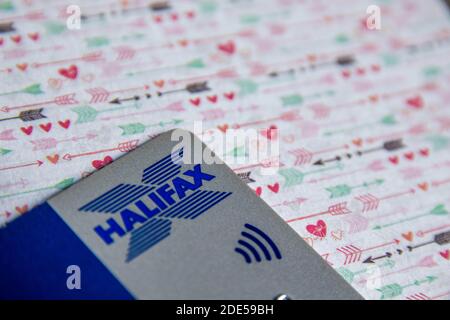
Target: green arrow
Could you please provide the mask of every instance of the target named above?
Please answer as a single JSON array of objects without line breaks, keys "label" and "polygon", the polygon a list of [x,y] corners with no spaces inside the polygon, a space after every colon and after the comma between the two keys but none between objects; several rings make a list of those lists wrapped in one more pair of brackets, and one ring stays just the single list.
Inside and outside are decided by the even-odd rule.
[{"label": "green arrow", "polygon": [[141,123],[132,123],[130,124],[122,125],[118,126],[123,130],[122,135],[127,136],[125,135],[130,135],[137,134],[145,132],[146,127],[147,126]]},{"label": "green arrow", "polygon": [[303,98],[301,95],[297,94],[294,94],[290,95],[281,97],[283,107],[284,106],[301,105],[303,102]]},{"label": "green arrow", "polygon": [[57,35],[63,33],[66,29],[66,24],[52,21],[50,21],[45,23],[45,27],[47,32],[52,35]]},{"label": "green arrow", "polygon": [[41,85],[39,84],[32,84],[22,89],[8,92],[2,93],[1,92],[0,96],[12,95],[15,94],[24,93],[34,95],[36,95],[44,93],[41,89]]},{"label": "green arrow", "polygon": [[227,153],[227,155],[232,156],[236,158],[237,157],[247,156],[246,147],[244,146],[239,146],[241,147],[232,148],[234,149]]},{"label": "green arrow", "polygon": [[380,185],[384,183],[384,179],[377,179],[371,182],[364,182],[364,183],[360,185],[350,186],[346,184],[337,185],[332,187],[326,188],[326,190],[330,192],[330,198],[336,198],[345,196],[351,194],[354,189],[363,188],[367,188],[373,185]]},{"label": "green arrow", "polygon": [[339,163],[334,166],[329,167],[310,171],[304,173],[294,168],[281,169],[278,171],[280,175],[284,177],[285,179],[284,187],[289,187],[301,184],[303,181],[305,176],[326,171],[328,171],[338,169],[343,169],[343,164]]},{"label": "green arrow", "polygon": [[97,36],[99,37],[94,37],[85,39],[87,46],[88,47],[92,48],[93,47],[97,47],[109,45],[110,41],[107,37],[101,36]]},{"label": "green arrow", "polygon": [[166,122],[162,121],[158,122],[158,123],[146,125],[141,123],[132,123],[124,125],[120,125],[119,127],[123,130],[122,134],[123,136],[130,135],[139,134],[145,132],[146,129],[152,127],[164,127],[170,125],[175,125],[179,124],[183,122],[183,120],[178,119],[174,119]]},{"label": "green arrow", "polygon": [[[376,267],[363,268],[357,271],[352,271],[347,268],[343,267],[341,267],[337,269],[337,271],[348,283],[352,283],[353,282],[355,277],[358,275],[366,273],[370,270],[375,268]],[[376,268],[383,268],[385,267],[392,268],[395,266],[395,262],[391,259],[387,259],[384,263],[377,266]]]},{"label": "green arrow", "polygon": [[10,1],[5,1],[0,3],[0,10],[3,11],[11,11],[15,9],[13,3]]},{"label": "green arrow", "polygon": [[0,149],[0,155],[5,155],[11,152],[12,152],[12,150],[1,148]]},{"label": "green arrow", "polygon": [[24,191],[3,195],[0,196],[0,199],[14,196],[26,194],[48,190],[55,189],[62,190],[68,187],[73,184],[74,180],[73,178],[68,178],[50,186]]},{"label": "green arrow", "polygon": [[216,2],[212,1],[201,1],[199,4],[199,9],[201,12],[209,14],[215,12],[217,9],[218,4]]},{"label": "green arrow", "polygon": [[80,106],[72,108],[71,110],[76,113],[78,117],[76,123],[85,123],[95,121],[96,117],[101,113],[106,113],[113,112],[130,108],[134,108],[139,109],[142,105],[138,103],[134,103],[136,104],[132,104],[118,107],[109,108],[100,110],[95,109],[90,106]]},{"label": "green arrow", "polygon": [[447,148],[450,143],[450,138],[440,135],[433,135],[426,138],[427,141],[431,142],[433,150],[435,151],[439,151],[443,149],[447,149]]},{"label": "green arrow", "polygon": [[203,68],[206,66],[201,58],[197,58],[197,59],[192,60],[187,63],[186,66],[192,68]]},{"label": "green arrow", "polygon": [[236,83],[240,89],[239,95],[243,96],[257,92],[259,88],[259,85],[255,82],[251,80],[241,79],[240,79],[236,81]]},{"label": "green arrow", "polygon": [[331,136],[337,134],[348,132],[350,132],[354,130],[362,128],[366,128],[370,126],[375,126],[373,125],[381,124],[390,126],[391,125],[395,125],[397,122],[394,116],[392,115],[387,115],[382,118],[378,121],[373,123],[366,123],[355,126],[348,128],[340,129],[332,131],[328,131],[324,133],[324,135],[329,136]]},{"label": "green arrow", "polygon": [[378,230],[389,227],[395,225],[421,218],[430,215],[442,216],[448,214],[448,212],[443,204],[440,204],[436,206],[429,212],[425,213],[402,219],[394,222],[382,225],[378,225],[372,228],[375,230]]},{"label": "green arrow", "polygon": [[73,184],[74,182],[74,178],[68,178],[59,182],[52,187],[56,188],[60,190],[63,190],[67,188]]},{"label": "green arrow", "polygon": [[77,113],[78,117],[76,123],[82,123],[91,122],[95,120],[98,114],[97,110],[89,106],[79,106],[71,109],[73,112]]},{"label": "green arrow", "polygon": [[240,17],[240,19],[241,23],[246,24],[252,24],[257,22],[260,21],[260,16],[258,15],[244,15]]},{"label": "green arrow", "polygon": [[381,298],[382,300],[386,299],[390,299],[398,296],[402,294],[404,289],[413,286],[419,286],[425,283],[431,283],[437,279],[437,277],[433,276],[428,276],[423,279],[419,280],[415,280],[408,284],[403,286],[397,283],[390,284],[377,289],[381,294]]}]

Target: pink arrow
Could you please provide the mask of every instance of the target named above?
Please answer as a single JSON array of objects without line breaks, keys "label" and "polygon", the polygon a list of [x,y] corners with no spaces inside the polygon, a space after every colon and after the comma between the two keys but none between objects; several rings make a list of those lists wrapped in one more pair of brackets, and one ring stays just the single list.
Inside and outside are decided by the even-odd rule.
[{"label": "pink arrow", "polygon": [[52,65],[65,63],[70,62],[80,61],[91,62],[95,62],[103,59],[103,53],[99,51],[95,52],[94,52],[86,54],[80,57],[64,59],[40,63],[33,63],[31,66],[35,68],[40,68],[40,67]]},{"label": "pink arrow", "polygon": [[0,167],[0,171],[4,171],[16,169],[20,168],[36,166],[36,164],[39,168],[43,163],[43,162],[39,160],[37,160],[30,163],[20,164],[12,165],[5,167]]},{"label": "pink arrow", "polygon": [[78,102],[75,98],[76,94],[74,93],[69,93],[71,94],[67,94],[55,97],[53,100],[49,100],[41,102],[16,106],[11,107],[7,106],[0,108],[0,111],[5,112],[9,112],[13,110],[23,109],[36,106],[41,106],[46,105],[48,106],[54,104],[59,106],[62,105],[68,105],[77,104]]},{"label": "pink arrow", "polygon": [[132,140],[120,143],[119,143],[117,147],[113,148],[97,150],[89,152],[76,154],[72,154],[68,153],[63,156],[63,159],[69,161],[75,158],[86,156],[88,156],[100,153],[111,152],[113,151],[128,152],[136,148],[139,141],[140,140]]}]

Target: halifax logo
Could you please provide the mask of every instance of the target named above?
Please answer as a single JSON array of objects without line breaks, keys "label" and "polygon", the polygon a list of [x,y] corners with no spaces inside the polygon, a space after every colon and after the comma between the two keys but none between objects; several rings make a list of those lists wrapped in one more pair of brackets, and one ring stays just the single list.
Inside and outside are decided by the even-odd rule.
[{"label": "halifax logo", "polygon": [[125,184],[120,184],[80,208],[79,211],[113,214],[105,223],[94,228],[95,233],[108,245],[114,244],[115,239],[131,233],[126,261],[129,262],[151,248],[158,243],[169,236],[173,219],[195,219],[233,193],[227,192],[201,190],[203,184],[217,178],[213,175],[205,172],[200,164],[194,165],[192,169],[182,170],[183,149],[181,148],[158,161],[144,170],[142,176],[143,185]]}]

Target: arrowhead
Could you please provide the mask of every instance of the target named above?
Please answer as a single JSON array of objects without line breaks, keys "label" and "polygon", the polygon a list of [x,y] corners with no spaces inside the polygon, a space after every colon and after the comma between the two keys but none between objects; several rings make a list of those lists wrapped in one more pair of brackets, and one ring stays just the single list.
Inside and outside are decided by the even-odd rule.
[{"label": "arrowhead", "polygon": [[37,160],[37,165],[40,166],[44,163],[43,162],[39,160]]},{"label": "arrowhead", "polygon": [[64,160],[66,160],[70,161],[72,158],[70,154],[65,154],[63,157]]},{"label": "arrowhead", "polygon": [[111,99],[110,104],[121,104],[121,103],[119,98],[116,98],[112,100]]},{"label": "arrowhead", "polygon": [[389,259],[392,255],[390,252],[387,252],[386,255]]},{"label": "arrowhead", "polygon": [[314,165],[324,165],[324,163],[322,159],[321,159],[317,160],[317,161],[312,164]]},{"label": "arrowhead", "polygon": [[374,263],[373,259],[372,261],[372,256],[370,256],[365,260],[364,259],[363,263]]},{"label": "arrowhead", "polygon": [[400,244],[400,240],[396,239],[394,239],[394,241],[396,244]]},{"label": "arrowhead", "polygon": [[0,110],[2,112],[6,112],[6,113],[10,111],[10,108],[7,106],[3,106],[5,107],[1,107]]}]

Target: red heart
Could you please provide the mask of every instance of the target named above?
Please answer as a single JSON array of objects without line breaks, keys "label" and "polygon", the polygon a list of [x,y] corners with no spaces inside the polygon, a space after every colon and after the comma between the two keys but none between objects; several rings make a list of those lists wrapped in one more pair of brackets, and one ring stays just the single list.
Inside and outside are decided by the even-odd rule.
[{"label": "red heart", "polygon": [[226,133],[226,131],[227,131],[229,127],[228,124],[223,124],[225,125],[218,125],[217,128],[224,133]]},{"label": "red heart", "polygon": [[450,250],[446,249],[448,250],[444,251],[439,252],[439,253],[444,259],[449,260],[450,260]]},{"label": "red heart", "polygon": [[207,98],[210,102],[215,103],[217,102],[217,95],[213,95],[215,96],[207,96]]},{"label": "red heart", "polygon": [[191,19],[195,17],[195,12],[193,11],[187,11],[186,14],[187,17]]},{"label": "red heart", "polygon": [[58,154],[54,154],[56,155],[50,156],[45,157],[52,163],[55,164],[57,163],[59,159],[59,155]]},{"label": "red heart", "polygon": [[70,79],[74,79],[76,78],[78,74],[78,70],[77,66],[73,65],[70,66],[70,67],[66,69],[67,68],[62,68],[58,70],[58,73],[63,76]]},{"label": "red heart", "polygon": [[379,96],[377,95],[371,95],[367,98],[369,98],[370,102],[375,103],[379,101]]},{"label": "red heart", "polygon": [[359,147],[361,147],[363,142],[361,138],[357,138],[359,139],[353,139],[352,142],[353,144]]},{"label": "red heart", "polygon": [[318,220],[316,224],[316,225],[311,224],[306,226],[306,230],[310,233],[321,238],[325,237],[327,233],[327,227],[324,221],[322,220]]},{"label": "red heart", "polygon": [[422,156],[427,157],[429,154],[429,149],[427,148],[423,149],[422,149],[419,151]]},{"label": "red heart", "polygon": [[3,45],[4,41],[4,39],[0,37],[0,45]]},{"label": "red heart", "polygon": [[34,33],[30,33],[29,32],[28,37],[34,41],[37,41],[39,38],[39,33],[35,32]]},{"label": "red heart", "polygon": [[201,102],[201,100],[198,96],[197,98],[189,99],[190,103],[194,105],[195,106],[199,106]]},{"label": "red heart", "polygon": [[20,214],[25,214],[28,210],[28,205],[25,205],[21,207],[17,206],[15,207],[16,211]]},{"label": "red heart", "polygon": [[230,92],[228,93],[224,93],[224,97],[228,99],[229,100],[233,100],[234,98],[234,92]]},{"label": "red heart", "polygon": [[235,49],[235,45],[233,41],[229,41],[223,44],[219,44],[218,47],[218,49],[230,55],[234,53]]},{"label": "red heart", "polygon": [[391,156],[393,157],[389,157],[389,161],[395,165],[398,164],[399,160],[398,156]]},{"label": "red heart", "polygon": [[428,185],[429,187],[428,183],[424,182],[425,183],[419,183],[417,186],[424,191],[427,191],[428,189]]},{"label": "red heart", "polygon": [[70,119],[69,119],[62,121],[58,121],[58,124],[63,128],[68,129],[71,123]]},{"label": "red heart", "polygon": [[92,161],[92,164],[95,169],[100,169],[109,164],[113,162],[113,160],[110,156],[106,156],[103,160],[96,160]]},{"label": "red heart", "polygon": [[411,232],[406,233],[402,233],[403,238],[404,238],[409,241],[411,242],[413,239],[413,232],[409,231]]},{"label": "red heart", "polygon": [[424,102],[421,96],[415,96],[417,97],[410,98],[406,100],[406,103],[410,106],[416,109],[420,109],[424,106]]},{"label": "red heart", "polygon": [[412,152],[407,152],[409,153],[405,153],[404,156],[405,158],[409,160],[413,160],[414,158],[414,153]]},{"label": "red heart", "polygon": [[28,65],[27,63],[20,63],[16,64],[16,67],[22,71],[25,71],[27,69]]},{"label": "red heart", "polygon": [[377,65],[372,65],[371,67],[372,71],[377,72],[381,70],[381,69],[380,65],[375,64]]},{"label": "red heart", "polygon": [[272,185],[267,185],[267,186],[272,192],[277,193],[278,193],[279,189],[280,186],[278,182]]},{"label": "red heart", "polygon": [[31,134],[33,130],[33,126],[30,126],[26,127],[22,127],[20,128],[22,132],[24,132],[26,135],[30,135]]},{"label": "red heart", "polygon": [[343,70],[342,73],[341,73],[344,78],[349,78],[351,76],[351,72],[348,70]]},{"label": "red heart", "polygon": [[16,43],[20,43],[21,39],[21,36],[19,35],[13,35],[9,38]]},{"label": "red heart", "polygon": [[163,87],[165,83],[164,80],[158,80],[154,81],[154,83],[157,87],[161,88]]},{"label": "red heart", "polygon": [[155,15],[154,20],[156,23],[161,23],[162,21],[162,17],[160,16],[156,16]]},{"label": "red heart", "polygon": [[270,140],[275,139],[276,139],[278,135],[276,134],[278,133],[277,126],[273,125],[272,125],[267,129],[262,131],[261,134],[265,137]]},{"label": "red heart", "polygon": [[189,41],[185,39],[180,39],[182,40],[178,40],[178,44],[183,47],[186,47],[188,45]]},{"label": "red heart", "polygon": [[47,132],[49,132],[50,131],[52,127],[52,123],[48,123],[46,124],[40,124],[39,127],[43,130]]},{"label": "red heart", "polygon": [[262,192],[262,188],[261,187],[257,187],[255,190],[256,195],[260,196]]},{"label": "red heart", "polygon": [[357,74],[360,75],[364,75],[365,73],[365,69],[363,68],[357,68],[356,71]]}]

